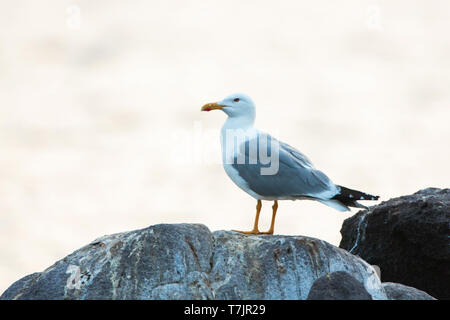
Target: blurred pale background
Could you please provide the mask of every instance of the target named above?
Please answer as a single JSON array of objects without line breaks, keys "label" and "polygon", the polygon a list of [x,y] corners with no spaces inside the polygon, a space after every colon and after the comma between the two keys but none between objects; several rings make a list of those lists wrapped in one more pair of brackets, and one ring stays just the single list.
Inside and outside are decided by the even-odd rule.
[{"label": "blurred pale background", "polygon": [[[444,0],[386,1],[255,1],[111,1],[21,1],[1,1],[0,13],[0,293],[20,277],[44,268],[101,235],[136,229],[159,223],[203,223],[212,230],[252,227],[256,202],[231,182],[220,165],[218,133],[226,115],[220,112],[200,113],[200,106],[237,91],[249,94],[257,104],[257,126],[298,148],[337,183],[379,195],[385,200],[431,186],[449,187],[450,93],[450,2]],[[342,221],[356,212],[343,214],[317,202],[280,202],[276,233],[313,236],[338,245]],[[269,226],[271,202],[263,204],[262,229]]]}]

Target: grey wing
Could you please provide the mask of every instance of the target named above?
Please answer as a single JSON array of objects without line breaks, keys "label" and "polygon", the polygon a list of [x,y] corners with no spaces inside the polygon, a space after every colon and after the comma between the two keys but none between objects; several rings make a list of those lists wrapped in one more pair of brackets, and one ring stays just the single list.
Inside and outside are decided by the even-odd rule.
[{"label": "grey wing", "polygon": [[[245,154],[245,163],[238,163],[235,161],[232,165],[238,172],[239,176],[244,180],[252,191],[264,197],[271,198],[291,198],[310,197],[322,199],[328,199],[335,195],[338,191],[338,187],[323,173],[315,168],[307,157],[294,148],[267,135],[268,142],[264,145],[260,145],[260,141],[263,136],[259,135],[256,142],[251,140],[240,145],[239,150],[241,155]],[[272,175],[267,175],[261,174],[261,169],[276,165],[272,162],[277,160],[276,153],[278,149],[278,171]],[[267,154],[272,161],[271,163],[264,164],[259,157],[261,148],[267,148]],[[258,145],[258,161],[252,158],[248,147],[251,145]]]},{"label": "grey wing", "polygon": [[277,142],[280,144],[280,148],[284,150],[286,152],[290,153],[292,157],[293,157],[298,161],[305,167],[314,169],[314,166],[307,156],[302,153],[296,149],[292,147],[286,143],[279,141]]}]

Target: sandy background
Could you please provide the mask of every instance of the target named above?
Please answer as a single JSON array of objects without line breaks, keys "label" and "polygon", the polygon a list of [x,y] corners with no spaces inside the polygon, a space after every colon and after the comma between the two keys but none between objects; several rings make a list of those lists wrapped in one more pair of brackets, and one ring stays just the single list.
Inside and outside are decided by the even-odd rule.
[{"label": "sandy background", "polygon": [[[426,187],[448,187],[450,180],[450,36],[450,1],[423,0],[407,1],[278,1],[275,7],[273,1],[102,1],[20,1],[0,2],[0,293],[20,277],[43,269],[99,236],[164,223],[192,222],[205,224],[212,230],[252,227],[256,202],[232,183],[221,168],[218,134],[226,115],[219,112],[199,113],[204,103],[218,100],[235,91],[248,93],[257,104],[257,126],[300,149],[336,183],[380,195],[383,199],[411,193]],[[315,236],[338,245],[342,221],[354,213],[343,214],[317,202],[280,202],[276,233]],[[270,203],[264,202],[261,225],[264,230],[270,222]]]}]

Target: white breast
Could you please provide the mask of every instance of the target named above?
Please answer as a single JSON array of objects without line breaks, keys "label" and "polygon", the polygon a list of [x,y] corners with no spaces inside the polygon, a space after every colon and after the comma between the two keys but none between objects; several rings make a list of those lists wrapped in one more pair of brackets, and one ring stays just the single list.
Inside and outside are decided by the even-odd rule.
[{"label": "white breast", "polygon": [[[251,190],[248,186],[247,182],[241,177],[236,169],[232,165],[234,160],[236,156],[236,152],[239,148],[235,148],[230,144],[234,143],[234,139],[231,139],[227,144],[227,137],[233,136],[233,134],[227,134],[227,130],[238,130],[245,131],[247,139],[253,137],[257,134],[257,130],[251,126],[242,130],[242,124],[232,121],[231,122],[229,117],[228,119],[222,128],[221,133],[222,160],[224,169],[227,174],[230,178],[236,185],[256,199],[264,199],[262,197]],[[229,148],[227,153],[227,147]]]},{"label": "white breast", "polygon": [[237,170],[233,168],[234,167],[230,164],[223,163],[223,168],[224,166],[225,171],[230,178],[236,185],[256,199],[263,199],[263,197],[257,194],[251,190],[245,180],[239,175]]}]

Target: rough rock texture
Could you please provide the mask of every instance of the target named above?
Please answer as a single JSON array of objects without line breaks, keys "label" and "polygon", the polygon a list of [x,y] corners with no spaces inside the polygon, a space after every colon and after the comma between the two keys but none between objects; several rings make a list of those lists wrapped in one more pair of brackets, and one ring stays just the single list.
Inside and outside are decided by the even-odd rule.
[{"label": "rough rock texture", "polygon": [[389,300],[437,300],[425,292],[411,287],[396,283],[386,282],[387,283],[382,283]]},{"label": "rough rock texture", "polygon": [[317,279],[313,284],[308,295],[307,300],[372,300],[372,298],[365,288],[363,284],[348,273],[343,271],[336,271],[338,272],[329,273]]},{"label": "rough rock texture", "polygon": [[102,237],[64,258],[42,272],[29,275],[15,283],[2,294],[1,299],[306,299],[313,284],[318,278],[337,271],[345,271],[361,283],[373,299],[387,299],[384,289],[373,268],[363,260],[323,241],[301,236],[247,236],[228,231],[218,231],[211,233],[205,226],[188,224],[166,225],[162,224],[139,230]]},{"label": "rough rock texture", "polygon": [[371,264],[380,266],[381,271],[381,277],[383,281],[401,283],[424,291],[439,299],[450,299],[450,248],[449,244],[450,204],[450,189],[427,188],[412,195],[395,198],[366,210],[361,211],[345,221],[341,230],[342,238],[340,246],[352,253],[359,256]]}]

